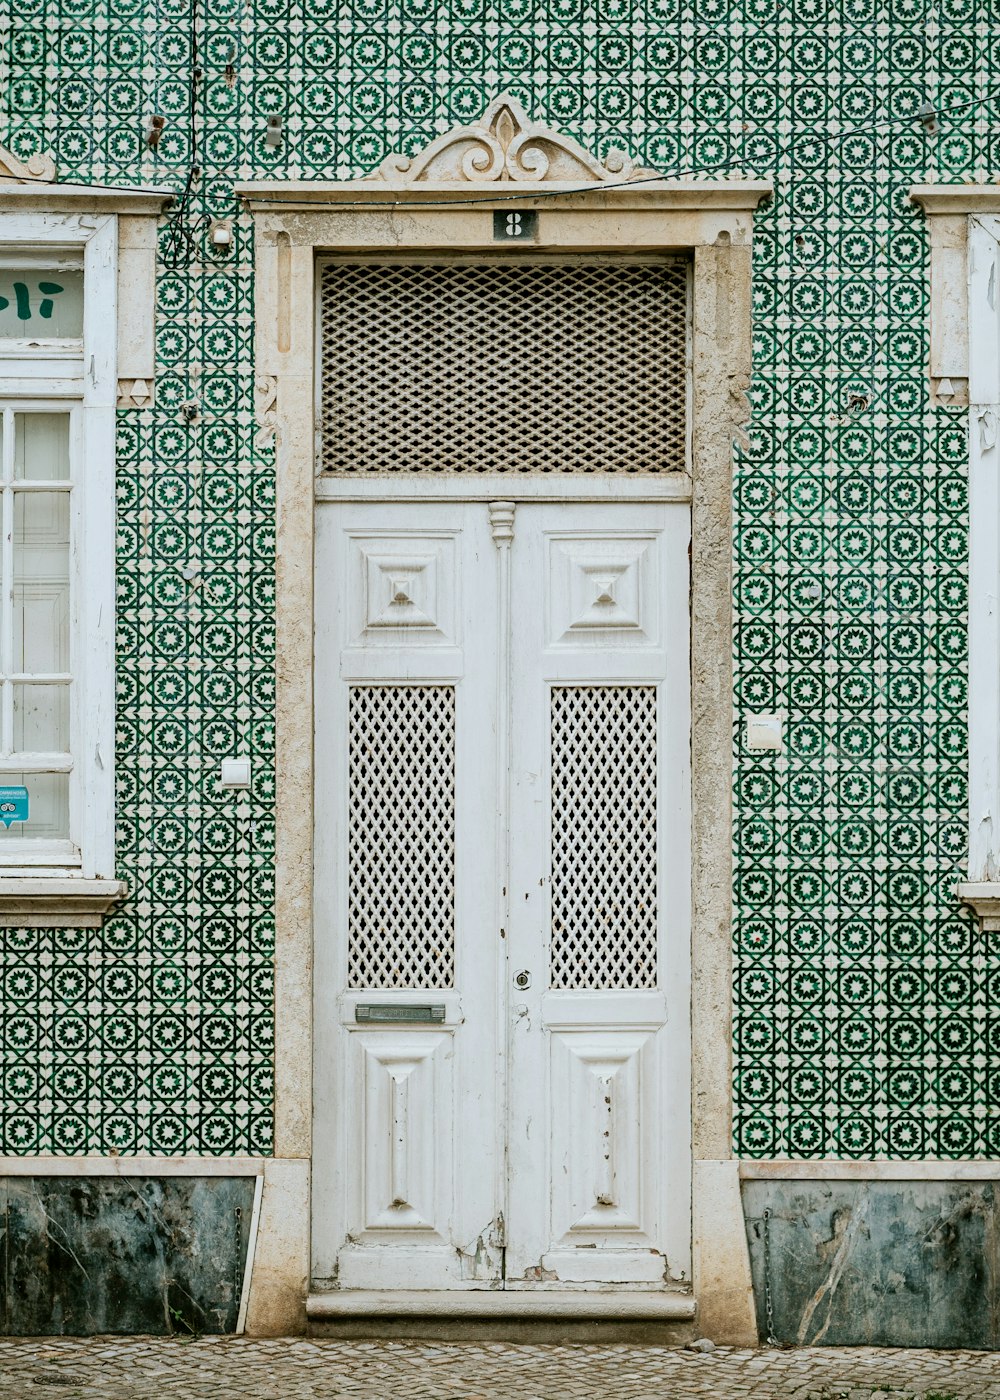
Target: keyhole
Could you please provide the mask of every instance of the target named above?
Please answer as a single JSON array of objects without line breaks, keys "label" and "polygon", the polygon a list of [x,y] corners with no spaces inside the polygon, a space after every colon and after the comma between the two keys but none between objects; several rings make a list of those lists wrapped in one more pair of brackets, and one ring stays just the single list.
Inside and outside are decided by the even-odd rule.
[{"label": "keyhole", "polygon": [[531,986],[531,978],[530,973],[526,970],[522,970],[517,972],[514,979],[516,986],[520,989],[525,989]]}]

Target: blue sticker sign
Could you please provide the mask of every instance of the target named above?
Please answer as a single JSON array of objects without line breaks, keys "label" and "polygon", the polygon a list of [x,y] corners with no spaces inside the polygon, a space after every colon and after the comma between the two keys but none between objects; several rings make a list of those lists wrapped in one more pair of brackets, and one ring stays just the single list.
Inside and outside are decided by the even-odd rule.
[{"label": "blue sticker sign", "polygon": [[27,821],[29,813],[29,796],[27,788],[23,786],[10,786],[0,785],[0,818],[5,828],[9,828],[12,822],[22,822]]}]

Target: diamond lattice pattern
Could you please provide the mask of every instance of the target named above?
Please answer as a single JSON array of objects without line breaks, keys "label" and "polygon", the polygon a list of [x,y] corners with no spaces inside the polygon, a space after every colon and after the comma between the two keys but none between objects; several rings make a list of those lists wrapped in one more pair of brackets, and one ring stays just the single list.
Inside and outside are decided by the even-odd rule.
[{"label": "diamond lattice pattern", "polygon": [[687,269],[685,263],[548,263],[519,261],[470,264],[332,263],[322,269],[322,469],[339,472],[659,472],[685,468],[687,431]]},{"label": "diamond lattice pattern", "polygon": [[455,706],[453,686],[359,686],[351,689],[349,728],[349,986],[356,988],[448,988],[454,982],[455,813]]},{"label": "diamond lattice pattern", "polygon": [[553,988],[630,989],[655,987],[657,978],[657,933],[656,690],[652,686],[554,687],[551,708],[552,918],[550,975]]}]

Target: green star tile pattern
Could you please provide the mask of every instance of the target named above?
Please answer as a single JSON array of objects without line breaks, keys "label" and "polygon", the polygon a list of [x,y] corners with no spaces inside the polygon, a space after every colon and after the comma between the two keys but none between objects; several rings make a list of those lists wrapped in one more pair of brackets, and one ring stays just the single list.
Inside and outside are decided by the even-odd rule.
[{"label": "green star tile pattern", "polygon": [[[184,184],[196,161],[185,223],[191,242],[163,228],[156,409],[119,416],[119,868],[136,893],[100,934],[22,930],[2,932],[4,1103],[0,1144],[5,1152],[258,1152],[270,1147],[274,458],[252,438],[252,227],[231,193],[234,178],[337,178],[362,173],[393,148],[412,152],[505,90],[597,152],[621,145],[658,169],[774,175],[777,196],[756,222],[754,423],[736,461],[735,1144],[743,1156],[1000,1156],[1000,961],[954,902],[966,831],[966,458],[964,414],[930,407],[927,389],[927,245],[921,214],[906,199],[911,183],[997,177],[1000,130],[986,106],[964,106],[929,134],[914,116],[928,94],[942,108],[984,97],[988,73],[1000,70],[1000,9],[995,0],[334,0],[20,0],[0,26],[0,70],[9,114],[0,135],[20,158],[50,148],[66,181]],[[786,715],[787,748],[779,755],[743,751],[745,714],[774,707]],[[249,797],[217,796],[214,771],[238,735],[256,763]],[[212,262],[207,216],[236,217],[234,251]],[[155,156],[142,139],[152,111],[166,118]],[[265,147],[267,117],[282,117],[281,145]],[[180,405],[200,403],[194,424]]]}]

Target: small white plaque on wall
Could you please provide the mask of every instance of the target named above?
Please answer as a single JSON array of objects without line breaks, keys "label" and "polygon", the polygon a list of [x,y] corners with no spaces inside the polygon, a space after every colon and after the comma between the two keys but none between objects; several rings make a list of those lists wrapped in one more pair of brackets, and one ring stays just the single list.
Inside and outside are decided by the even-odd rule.
[{"label": "small white plaque on wall", "polygon": [[230,758],[222,760],[220,767],[220,787],[230,789],[243,789],[251,787],[251,761],[247,758]]},{"label": "small white plaque on wall", "polygon": [[779,716],[774,714],[762,714],[749,717],[746,726],[746,746],[750,751],[779,751],[782,747],[782,722]]}]

